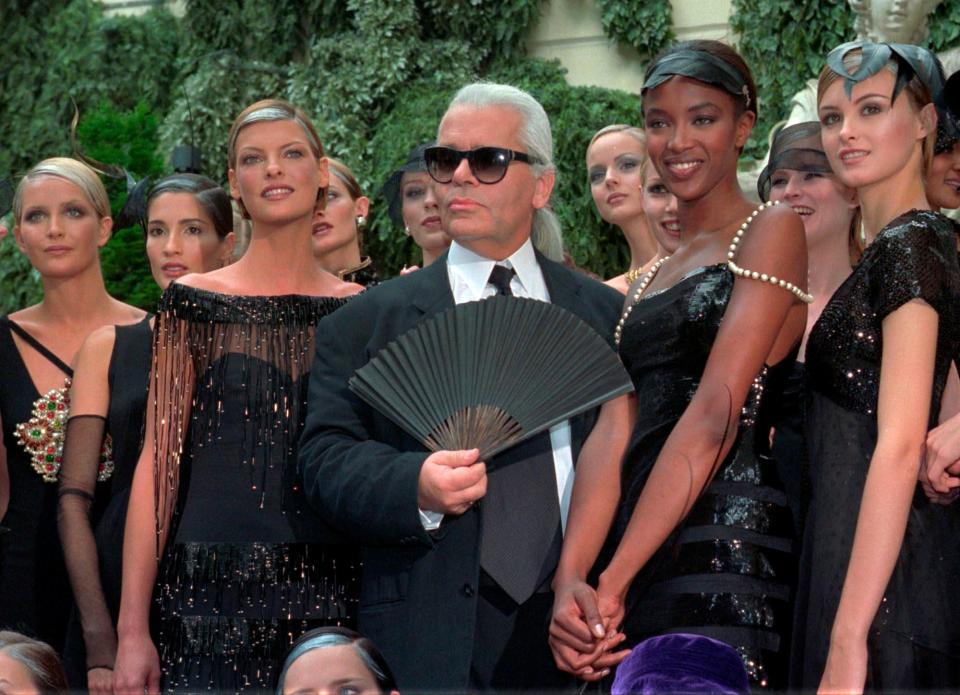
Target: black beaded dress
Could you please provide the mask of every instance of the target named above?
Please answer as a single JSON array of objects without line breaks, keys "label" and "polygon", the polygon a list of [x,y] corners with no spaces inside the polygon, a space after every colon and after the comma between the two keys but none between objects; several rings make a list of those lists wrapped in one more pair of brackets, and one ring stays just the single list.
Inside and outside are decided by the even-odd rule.
[{"label": "black beaded dress", "polygon": [[317,322],[344,302],[337,298],[300,296],[231,296],[174,284],[162,296],[155,329],[153,382],[157,396],[156,470],[161,524],[167,510],[176,510],[158,574],[159,631],[158,645],[165,689],[231,691],[272,688],[287,649],[304,631],[326,624],[353,625],[357,600],[359,564],[353,550],[328,545],[333,536],[309,507],[296,477],[296,450],[306,411],[306,399]]},{"label": "black beaded dress", "polygon": [[[60,480],[61,537],[65,551],[75,562],[70,567],[78,611],[71,618],[63,659],[69,682],[74,689],[86,687],[86,670],[95,666],[113,666],[116,645],[115,638],[121,591],[123,536],[132,479],[141,450],[152,346],[152,332],[149,315],[136,324],[114,326],[115,336],[107,373],[109,403],[106,419],[88,416],[73,417],[68,424],[69,443],[65,448]],[[94,485],[96,465],[105,433],[111,439],[113,470],[108,481]],[[85,640],[80,615],[84,615],[88,632],[94,627],[110,627],[110,634],[89,634]],[[88,538],[79,527],[84,523],[93,524],[95,548],[88,548]]]},{"label": "black beaded dress", "polygon": [[[7,317],[0,317],[0,412],[10,489],[9,505],[0,526],[0,628],[18,631],[47,642],[59,652],[63,647],[72,597],[57,529],[57,505],[56,462],[50,461],[51,468],[46,476],[35,468],[33,457],[21,444],[15,434],[18,425],[30,422],[41,395],[36,389],[13,338],[14,331],[29,344],[33,339]],[[64,372],[64,379],[72,375],[72,371],[39,343],[31,345]],[[53,431],[40,427],[40,437],[57,449]],[[60,407],[51,399],[52,408]]]},{"label": "black beaded dress", "polygon": [[[777,395],[771,386],[790,365],[792,357],[773,367],[765,367],[756,377],[741,412],[736,437],[728,455],[718,464],[716,475],[686,517],[639,573],[628,595],[624,628],[629,645],[663,633],[682,632],[708,636],[734,645],[743,659],[754,687],[781,687],[785,686],[789,607],[795,565],[791,545],[791,517],[775,463],[769,455],[770,403]],[[734,276],[725,263],[695,269],[670,288],[642,296],[626,319],[619,351],[635,385],[638,402],[637,420],[624,458],[621,505],[614,523],[613,539],[621,539],[644,485],[665,442],[696,392],[733,290]]]},{"label": "black beaded dress", "polygon": [[[877,440],[877,412],[882,350],[882,319],[910,300],[922,299],[940,314],[929,425],[935,425],[950,362],[960,344],[960,281],[953,226],[947,218],[929,211],[911,211],[889,223],[866,250],[849,278],[836,291],[809,335],[806,362],[812,392],[808,414],[808,440],[813,490],[801,560],[791,678],[796,687],[816,688],[824,670],[831,631],[848,565],[868,468]],[[913,499],[901,552],[868,638],[868,690],[889,691],[960,687],[960,605],[956,601],[960,564],[960,513],[956,505],[944,507],[929,503],[918,486]]]}]

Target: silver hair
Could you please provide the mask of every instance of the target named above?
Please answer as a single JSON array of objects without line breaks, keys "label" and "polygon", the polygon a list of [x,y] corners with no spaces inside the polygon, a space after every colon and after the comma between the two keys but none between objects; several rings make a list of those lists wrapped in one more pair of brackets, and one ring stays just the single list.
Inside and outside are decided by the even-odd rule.
[{"label": "silver hair", "polygon": [[[530,166],[537,178],[547,172],[556,172],[553,156],[553,140],[549,119],[541,104],[530,94],[513,86],[488,82],[476,82],[464,86],[455,94],[448,107],[448,111],[459,106],[469,106],[477,108],[502,107],[512,109],[520,114],[522,121],[519,137],[523,148],[538,161]],[[549,259],[562,263],[564,252],[563,238],[559,221],[549,204],[535,211],[531,233],[531,239],[534,246]]]}]

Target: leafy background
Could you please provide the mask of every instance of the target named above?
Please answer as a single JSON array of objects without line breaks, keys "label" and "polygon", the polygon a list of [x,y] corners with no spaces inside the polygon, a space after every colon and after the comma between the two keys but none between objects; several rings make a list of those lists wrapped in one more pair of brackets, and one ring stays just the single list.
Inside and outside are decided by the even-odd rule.
[{"label": "leafy background", "polygon": [[[195,144],[203,154],[203,173],[224,182],[226,135],[234,115],[255,99],[280,95],[310,112],[329,152],[349,163],[374,203],[366,236],[366,248],[386,277],[418,257],[412,242],[392,225],[377,197],[380,184],[413,146],[432,137],[448,99],[459,85],[478,78],[509,82],[533,92],[551,116],[559,175],[553,202],[575,262],[602,276],[617,274],[628,264],[629,254],[619,232],[597,216],[583,172],[583,155],[591,134],[606,123],[639,121],[638,97],[619,90],[568,86],[560,64],[526,57],[523,41],[543,10],[543,0],[186,0],[186,15],[178,19],[161,7],[136,17],[105,16],[94,0],[1,0],[0,25],[8,29],[0,48],[0,176],[16,176],[41,158],[70,153],[69,126],[75,101],[82,115],[77,137],[84,151],[98,159],[124,165],[138,177],[169,172],[169,157],[176,144]],[[754,68],[761,98],[761,120],[747,153],[760,157],[770,125],[784,117],[787,101],[818,68],[830,47],[853,36],[852,15],[844,0],[733,0],[731,21],[743,53]],[[670,0],[596,0],[609,39],[649,57],[674,40]],[[149,308],[158,296],[146,266],[139,230],[118,230],[102,254],[108,289],[118,297]],[[39,300],[39,283],[9,237],[0,243],[0,313]],[[960,0],[946,0],[931,18],[930,46],[940,49],[960,42]],[[121,205],[126,192],[122,182],[109,181],[114,209]]]}]

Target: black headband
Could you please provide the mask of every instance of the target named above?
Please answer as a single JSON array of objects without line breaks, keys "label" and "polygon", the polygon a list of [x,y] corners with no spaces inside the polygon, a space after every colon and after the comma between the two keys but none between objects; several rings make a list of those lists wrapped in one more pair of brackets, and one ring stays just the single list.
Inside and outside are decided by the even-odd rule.
[{"label": "black headband", "polygon": [[675,76],[683,76],[721,88],[734,96],[745,99],[745,109],[755,111],[746,76],[721,58],[709,52],[693,48],[683,47],[675,50],[664,56],[651,65],[647,72],[641,94],[660,85]]},{"label": "black headband", "polygon": [[788,170],[824,174],[833,173],[821,142],[821,130],[819,122],[805,122],[782,128],[774,137],[770,152],[768,163],[761,172],[757,184],[758,193],[762,201],[767,202],[772,188],[772,175],[778,170]]},{"label": "black headband", "polygon": [[[898,64],[896,80],[891,100],[895,99],[915,74],[929,91],[935,101],[940,97],[944,84],[943,71],[936,56],[928,50],[911,44],[884,43],[875,43],[867,41],[854,41],[839,45],[828,54],[826,62],[829,69],[845,80],[845,91],[849,98],[854,85],[875,75],[892,60]],[[853,50],[861,50],[861,60],[855,71],[851,74],[843,62],[846,55]]]}]

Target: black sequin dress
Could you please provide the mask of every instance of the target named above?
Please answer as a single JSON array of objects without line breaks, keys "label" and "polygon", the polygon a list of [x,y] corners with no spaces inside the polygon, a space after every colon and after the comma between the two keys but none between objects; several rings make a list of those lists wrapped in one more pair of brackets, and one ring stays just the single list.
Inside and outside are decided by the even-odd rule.
[{"label": "black sequin dress", "polygon": [[[836,291],[809,335],[806,362],[812,394],[808,415],[808,440],[812,480],[812,499],[806,526],[799,583],[791,675],[795,687],[817,688],[825,665],[830,635],[850,557],[867,472],[877,440],[877,413],[884,317],[911,300],[921,298],[940,314],[929,425],[935,425],[950,362],[960,343],[960,281],[953,226],[944,216],[926,211],[912,211],[890,222],[867,249],[850,277]],[[960,687],[960,606],[955,599],[960,575],[960,511],[956,506],[942,507],[929,503],[918,486],[913,499],[901,552],[868,638],[869,654],[867,684],[873,690],[893,691]]]},{"label": "black sequin dress", "polygon": [[[357,600],[359,564],[353,551],[328,545],[333,536],[308,506],[296,478],[296,450],[306,411],[306,397],[317,322],[344,303],[339,298],[298,296],[260,297],[230,296],[174,284],[163,294],[156,323],[153,375],[157,396],[157,475],[161,497],[157,507],[177,510],[158,574],[159,629],[158,644],[165,689],[230,691],[272,688],[288,647],[305,631],[324,624],[352,625]],[[183,379],[192,377],[192,393],[183,393]]]},{"label": "black sequin dress", "polygon": [[[628,595],[624,629],[630,645],[657,634],[678,632],[702,634],[732,644],[743,657],[754,687],[785,686],[790,594],[795,568],[791,544],[791,518],[775,462],[769,457],[770,403],[777,395],[769,386],[793,359],[764,370],[756,377],[741,413],[735,442],[709,485],[686,518],[639,573]],[[670,288],[643,296],[634,306],[624,326],[619,352],[635,384],[639,411],[624,462],[622,478],[623,495],[612,536],[617,543],[625,531],[636,502],[664,444],[690,402],[700,382],[733,289],[734,277],[725,263],[696,269]]]}]

